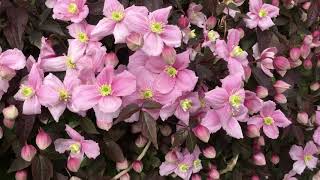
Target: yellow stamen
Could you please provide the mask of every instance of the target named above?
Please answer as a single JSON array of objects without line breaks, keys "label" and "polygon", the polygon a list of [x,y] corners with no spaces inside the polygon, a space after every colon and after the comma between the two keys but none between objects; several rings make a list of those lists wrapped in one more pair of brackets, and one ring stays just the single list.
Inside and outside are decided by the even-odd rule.
[{"label": "yellow stamen", "polygon": [[194,168],[198,169],[199,168],[201,167],[201,160],[200,159],[196,159],[193,163]]},{"label": "yellow stamen", "polygon": [[77,4],[75,3],[70,3],[68,6],[68,12],[72,14],[75,14],[78,10]]},{"label": "yellow stamen", "polygon": [[193,39],[194,38],[196,37],[195,29],[194,29],[190,31],[189,34],[189,38]]},{"label": "yellow stamen", "polygon": [[159,22],[152,22],[150,26],[151,31],[155,33],[160,34],[163,32],[163,24]]},{"label": "yellow stamen", "polygon": [[107,96],[111,94],[112,90],[111,85],[110,85],[104,84],[106,85],[102,85],[100,88],[100,94],[103,96]]},{"label": "yellow stamen", "polygon": [[72,58],[68,56],[67,55],[66,62],[66,66],[70,69],[75,69],[76,68],[76,64],[74,63]]},{"label": "yellow stamen", "polygon": [[21,91],[21,92],[23,96],[28,98],[34,95],[34,92],[32,87],[26,86],[22,86]]},{"label": "yellow stamen", "polygon": [[184,163],[182,163],[178,165],[180,171],[186,173],[189,169],[189,165]]},{"label": "yellow stamen", "polygon": [[312,159],[312,155],[305,155],[304,158],[305,163],[311,160]]},{"label": "yellow stamen", "polygon": [[152,90],[148,89],[147,89],[141,92],[141,94],[143,99],[151,99],[153,97],[153,93]]},{"label": "yellow stamen", "polygon": [[272,125],[274,121],[272,117],[265,117],[264,120],[264,124],[267,125]]},{"label": "yellow stamen", "polygon": [[236,57],[241,56],[242,55],[244,51],[238,46],[235,46],[232,51],[231,54],[231,56]]},{"label": "yellow stamen", "polygon": [[70,97],[69,93],[65,90],[64,89],[60,89],[62,90],[59,90],[59,99],[62,101],[68,101]]},{"label": "yellow stamen", "polygon": [[122,21],[124,17],[124,13],[120,11],[113,11],[111,15],[111,19],[117,22],[118,22]]},{"label": "yellow stamen", "polygon": [[71,144],[69,148],[72,154],[73,152],[75,154],[80,152],[80,144],[78,143],[73,143],[75,144]]},{"label": "yellow stamen", "polygon": [[235,95],[231,95],[229,99],[229,103],[232,104],[230,105],[237,108],[240,107],[241,103],[242,103],[242,99],[241,96],[234,94]]},{"label": "yellow stamen", "polygon": [[268,13],[265,9],[260,9],[259,14],[258,12],[259,17],[265,17],[269,14]]},{"label": "yellow stamen", "polygon": [[192,101],[189,99],[185,99],[180,101],[180,105],[184,112],[185,110],[185,112],[188,111],[192,106]]},{"label": "yellow stamen", "polygon": [[165,70],[165,71],[169,76],[173,78],[176,77],[177,73],[177,71],[174,67],[170,66],[168,66]]},{"label": "yellow stamen", "polygon": [[217,32],[216,32],[212,30],[210,30],[207,35],[209,40],[215,42],[213,41],[217,41],[215,40],[219,37],[218,36]]},{"label": "yellow stamen", "polygon": [[78,33],[78,40],[83,43],[89,42],[88,41],[89,39],[86,33],[82,32],[79,32],[81,33]]}]

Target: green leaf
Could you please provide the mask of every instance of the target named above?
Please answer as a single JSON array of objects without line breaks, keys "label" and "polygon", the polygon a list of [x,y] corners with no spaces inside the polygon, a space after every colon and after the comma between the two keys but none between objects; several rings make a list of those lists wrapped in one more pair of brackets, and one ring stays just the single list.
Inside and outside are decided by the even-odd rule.
[{"label": "green leaf", "polygon": [[152,116],[148,114],[150,113],[145,112],[141,112],[140,115],[140,120],[142,123],[142,134],[150,140],[156,148],[157,149],[158,149],[157,136],[157,127],[156,120],[152,118]]},{"label": "green leaf", "polygon": [[107,140],[106,142],[105,140],[104,146],[105,144],[104,148],[105,146],[104,152],[107,157],[112,160],[116,162],[120,162],[124,160],[125,160],[121,147],[115,142],[111,140]]},{"label": "green leaf", "polygon": [[28,167],[29,165],[30,167],[31,162],[28,162],[19,157],[12,162],[10,167],[7,172],[10,173],[24,169]]},{"label": "green leaf", "polygon": [[52,178],[53,176],[53,166],[50,160],[44,156],[40,155],[37,156],[36,155],[32,161],[32,174],[33,180],[47,180]]},{"label": "green leaf", "polygon": [[80,121],[80,125],[81,127],[86,133],[91,134],[99,134],[99,133],[96,128],[93,122],[88,118],[81,118]]}]

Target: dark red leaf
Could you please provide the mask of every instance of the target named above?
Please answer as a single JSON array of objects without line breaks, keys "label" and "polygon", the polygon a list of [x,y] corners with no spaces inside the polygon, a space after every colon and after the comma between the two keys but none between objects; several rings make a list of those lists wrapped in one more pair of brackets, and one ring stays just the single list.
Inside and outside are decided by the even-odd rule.
[{"label": "dark red leaf", "polygon": [[117,143],[111,140],[106,140],[104,144],[105,146],[104,152],[107,157],[112,160],[116,162],[120,162],[124,160],[125,159],[121,148]]},{"label": "dark red leaf", "polygon": [[16,122],[16,133],[19,138],[21,144],[24,144],[27,140],[33,128],[33,127],[35,120],[35,116],[33,115],[22,115]]},{"label": "dark red leaf", "polygon": [[53,177],[53,166],[50,160],[44,156],[40,155],[37,156],[36,155],[32,161],[32,174],[33,180],[47,180]]},{"label": "dark red leaf", "polygon": [[156,120],[152,118],[153,117],[148,114],[150,113],[145,112],[141,112],[140,115],[140,120],[142,123],[142,134],[150,140],[157,149],[158,149],[157,136],[157,127]]}]

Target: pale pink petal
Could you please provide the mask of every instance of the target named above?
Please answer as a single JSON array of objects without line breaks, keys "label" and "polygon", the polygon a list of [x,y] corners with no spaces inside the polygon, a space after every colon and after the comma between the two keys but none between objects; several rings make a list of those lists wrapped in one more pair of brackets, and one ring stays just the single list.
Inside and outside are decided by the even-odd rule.
[{"label": "pale pink petal", "polygon": [[223,123],[223,126],[222,124],[223,129],[227,132],[227,134],[237,139],[239,139],[243,138],[243,136],[242,132],[241,127],[238,121],[233,118],[230,118],[227,122]]},{"label": "pale pink petal", "polygon": [[59,92],[57,90],[45,85],[42,85],[40,89],[37,90],[37,95],[41,104],[44,106],[48,107],[49,106],[53,106],[59,103]]},{"label": "pale pink petal", "polygon": [[290,149],[289,154],[291,158],[291,159],[297,161],[297,160],[301,160],[305,157],[302,156],[304,156],[303,152],[303,148],[301,146],[293,145]]},{"label": "pale pink petal", "polygon": [[106,0],[104,1],[103,14],[106,16],[110,16],[113,11],[124,11],[124,7],[123,6],[118,0]]},{"label": "pale pink petal", "polygon": [[42,72],[41,72],[36,64],[35,63],[32,67],[28,76],[28,85],[32,86],[36,91],[39,87],[40,89],[41,83],[42,85],[43,76]]},{"label": "pale pink petal", "polygon": [[205,116],[201,121],[201,125],[202,125],[207,128],[210,132],[210,133],[214,133],[218,131],[220,128],[221,130],[221,123],[218,115],[215,110],[211,110],[207,112]]},{"label": "pale pink petal", "polygon": [[317,153],[318,152],[318,148],[317,147],[313,142],[314,141],[311,141],[307,142],[307,143],[304,149],[304,154],[307,155],[312,155]]},{"label": "pale pink petal", "polygon": [[188,66],[190,62],[190,51],[188,50],[185,51],[179,54],[177,54],[176,59],[176,60],[173,66],[177,69],[180,70],[186,69]]},{"label": "pale pink petal", "polygon": [[160,73],[160,74],[156,80],[155,85],[155,89],[161,93],[165,94],[170,92],[174,87],[176,84],[176,79],[175,77],[171,77],[165,72],[164,72]]},{"label": "pale pink petal", "polygon": [[260,113],[262,117],[267,117],[272,115],[276,108],[276,104],[272,101],[267,101],[265,102],[264,102]]},{"label": "pale pink petal", "polygon": [[163,59],[159,56],[154,56],[156,57],[149,57],[148,61],[146,61],[145,66],[145,68],[153,73],[157,73],[158,74],[165,70],[165,69],[167,65]]},{"label": "pale pink petal", "polygon": [[126,70],[118,74],[114,77],[111,87],[112,85],[112,95],[117,96],[126,96],[131,94],[136,91],[136,77]]},{"label": "pale pink petal", "polygon": [[93,107],[97,104],[98,104],[99,100],[101,97],[100,93],[98,91],[98,87],[95,85],[82,85],[80,86],[75,88],[72,95],[73,104],[75,105],[75,108],[81,111],[85,111]]},{"label": "pale pink petal", "polygon": [[170,12],[172,8],[172,6],[167,6],[169,7],[159,9],[154,11],[149,14],[149,18],[156,21],[157,22],[161,22],[165,24],[169,23],[168,22],[168,19]]},{"label": "pale pink petal", "polygon": [[61,115],[62,115],[66,108],[66,103],[59,103],[59,104],[49,107],[48,108],[48,109],[50,112],[53,118],[56,122],[58,122]]},{"label": "pale pink petal", "polygon": [[268,17],[265,17],[259,20],[258,25],[262,31],[266,30],[273,26],[274,24],[271,18],[267,16]]},{"label": "pale pink petal", "polygon": [[95,159],[98,155],[99,157],[100,151],[100,149],[98,143],[95,142],[91,140],[85,140],[81,141],[81,146],[82,150],[88,158],[92,158]]},{"label": "pale pink petal", "polygon": [[250,12],[256,13],[257,14],[262,6],[263,4],[262,0],[249,0],[249,8]]},{"label": "pale pink petal", "polygon": [[291,121],[287,120],[289,119],[287,118],[286,117],[280,110],[276,110],[272,115],[273,120],[274,118],[275,124],[276,126],[281,127],[286,127],[291,124]]},{"label": "pale pink petal", "polygon": [[164,45],[163,41],[159,35],[151,32],[144,35],[144,44],[142,48],[143,51],[147,54],[151,56],[159,56],[161,53]]},{"label": "pale pink petal", "polygon": [[252,29],[256,27],[257,27],[259,19],[258,19],[257,15],[253,14],[252,12],[248,12],[247,14],[248,18],[244,18],[244,22],[246,23],[246,27],[250,28],[248,29]]},{"label": "pale pink petal", "polygon": [[175,110],[174,114],[177,118],[183,122],[184,122],[184,124],[188,125],[189,123],[189,119],[190,115],[188,111],[184,111],[179,105],[176,109],[176,112]]},{"label": "pale pink petal", "polygon": [[115,41],[116,44],[121,43],[125,43],[126,39],[126,38],[129,34],[129,31],[126,25],[122,22],[118,23],[115,26],[113,33]]},{"label": "pale pink petal", "polygon": [[229,96],[229,95],[226,90],[222,88],[216,87],[216,88],[210,91],[205,93],[205,98],[210,104],[214,109],[223,107],[227,102],[228,104]]},{"label": "pale pink petal", "polygon": [[160,111],[160,116],[163,121],[167,119],[169,117],[173,115],[178,105],[179,104],[175,103],[173,104],[169,104],[162,107]]},{"label": "pale pink petal", "polygon": [[270,4],[263,4],[262,6],[262,10],[263,9],[267,11],[269,17],[274,18],[272,17],[277,17],[279,14],[279,8]]},{"label": "pale pink petal", "polygon": [[102,97],[99,101],[99,105],[98,103],[99,110],[100,110],[106,113],[111,113],[115,112],[121,107],[122,101],[119,97],[111,96],[104,96],[106,97]]},{"label": "pale pink petal", "polygon": [[28,115],[40,114],[41,112],[41,105],[39,101],[37,96],[35,95],[29,99],[25,100],[23,104],[23,114]]},{"label": "pale pink petal", "polygon": [[307,161],[305,162],[307,163],[305,163],[308,168],[312,170],[315,168],[316,168],[318,160],[318,158],[317,158],[313,156],[312,156],[311,160]]},{"label": "pale pink petal", "polygon": [[194,88],[198,80],[198,77],[196,77],[195,72],[191,70],[185,69],[186,70],[179,71],[177,77],[176,82],[176,86],[182,91],[192,91]]},{"label": "pale pink petal", "polygon": [[159,174],[162,176],[167,176],[174,172],[177,167],[177,165],[173,163],[165,162],[164,162],[160,165],[159,170]]},{"label": "pale pink petal", "polygon": [[217,40],[216,43],[216,47],[215,51],[219,57],[225,60],[227,60],[228,56],[229,58],[229,53],[226,42],[223,40]]},{"label": "pale pink petal", "polygon": [[306,166],[303,160],[300,160],[296,161],[293,165],[293,171],[294,171],[298,174],[302,174],[302,173],[306,167]]},{"label": "pale pink petal", "polygon": [[241,79],[245,79],[245,72],[244,68],[240,62],[235,60],[231,60],[229,61],[228,62],[228,66],[229,74],[233,76],[237,76],[243,78]]},{"label": "pale pink petal", "polygon": [[150,31],[149,28],[149,22],[148,18],[144,14],[130,11],[130,12],[127,13],[126,16],[125,22],[128,28],[132,31],[142,34],[144,34]]},{"label": "pale pink petal", "polygon": [[259,128],[261,128],[263,125],[263,118],[262,118],[258,116],[253,116],[255,117],[251,117],[248,122],[248,125],[252,124],[258,127]]},{"label": "pale pink petal", "polygon": [[26,64],[26,58],[23,53],[19,50],[15,48],[14,49],[10,49],[5,51],[1,53],[0,54],[0,65],[6,66],[10,68],[15,70],[19,70],[24,68]]},{"label": "pale pink petal", "polygon": [[228,49],[232,49],[233,47],[238,45],[241,37],[241,35],[239,31],[240,30],[234,29],[230,29],[229,31],[228,29],[227,43]]},{"label": "pale pink petal", "polygon": [[82,136],[76,131],[68,125],[66,125],[65,131],[66,131],[70,138],[72,138],[74,140],[79,141],[84,140],[84,137]]},{"label": "pale pink petal", "polygon": [[107,66],[109,67],[106,67],[101,71],[97,77],[97,81],[100,86],[103,85],[111,85],[114,77],[114,71],[113,67]]},{"label": "pale pink petal", "polygon": [[112,20],[108,18],[104,18],[100,20],[96,26],[95,26],[90,35],[91,37],[99,39],[103,39],[102,38],[112,34],[114,30],[116,23]]},{"label": "pale pink petal", "polygon": [[279,131],[278,127],[277,127],[273,125],[264,125],[263,127],[263,131],[267,137],[271,138],[272,139],[277,139],[279,135]]},{"label": "pale pink petal", "polygon": [[222,84],[222,88],[226,89],[227,92],[231,94],[231,93],[236,91],[240,89],[242,85],[242,81],[241,77],[233,75],[230,75],[221,80]]},{"label": "pale pink petal", "polygon": [[46,72],[53,72],[66,71],[67,67],[66,66],[66,56],[57,56],[59,57],[55,57],[49,58],[41,59],[41,61],[40,65],[42,69]]},{"label": "pale pink petal", "polygon": [[79,142],[76,141],[71,139],[60,139],[62,138],[55,140],[54,142],[55,148],[55,150],[60,153],[64,153],[64,152],[69,150],[71,145]]},{"label": "pale pink petal", "polygon": [[82,33],[86,33],[86,31],[85,26],[88,24],[84,21],[80,23],[74,23],[68,26],[67,27],[68,30],[70,35],[71,36],[76,39],[78,38],[78,34],[82,32]]},{"label": "pale pink petal", "polygon": [[166,25],[164,29],[164,32],[160,35],[163,41],[167,46],[174,47],[179,47],[181,44],[182,34],[180,30],[177,26],[171,25]]},{"label": "pale pink petal", "polygon": [[318,144],[319,146],[320,144],[320,127],[319,127],[314,131],[313,138],[314,142]]}]

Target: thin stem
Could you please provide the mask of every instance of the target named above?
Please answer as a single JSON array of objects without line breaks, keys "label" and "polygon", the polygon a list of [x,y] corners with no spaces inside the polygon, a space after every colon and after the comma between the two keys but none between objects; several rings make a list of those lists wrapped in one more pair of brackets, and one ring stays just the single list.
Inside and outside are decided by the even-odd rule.
[{"label": "thin stem", "polygon": [[[117,174],[117,175],[112,178],[112,180],[114,180],[118,179],[123,175],[130,171],[132,168],[132,162],[129,167],[126,169],[125,169]],[[151,142],[150,140],[144,148],[140,155],[138,156],[136,160],[140,161],[145,155],[151,144]]]}]

